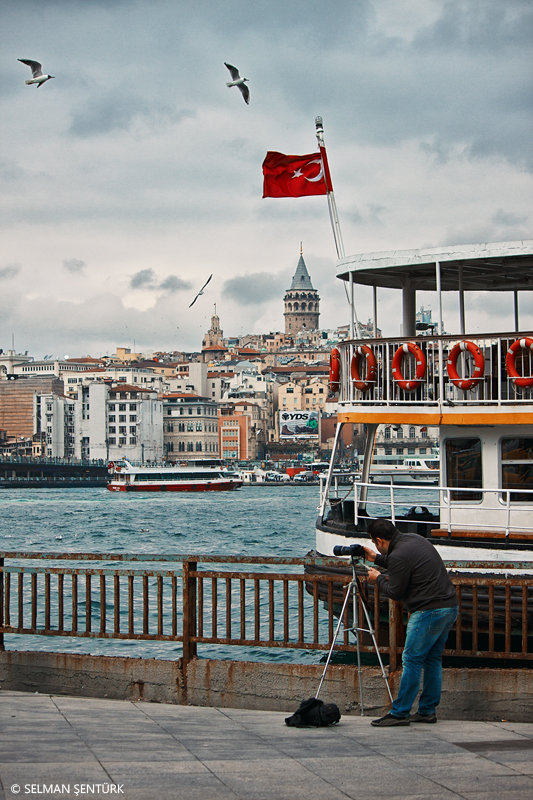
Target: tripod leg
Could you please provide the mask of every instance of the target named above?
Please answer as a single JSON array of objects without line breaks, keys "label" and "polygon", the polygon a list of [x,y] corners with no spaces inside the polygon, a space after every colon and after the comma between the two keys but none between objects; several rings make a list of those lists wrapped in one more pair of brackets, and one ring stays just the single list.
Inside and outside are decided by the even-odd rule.
[{"label": "tripod leg", "polygon": [[382,660],[375,636],[375,632],[372,624],[368,610],[363,598],[361,598],[361,602],[368,627],[368,631],[371,636],[376,654],[380,665],[382,677],[383,677],[388,693],[391,703],[393,700]]},{"label": "tripod leg", "polygon": [[352,582],[352,609],[353,631],[356,641],[356,647],[358,674],[361,716],[364,716],[363,684],[362,677],[361,655],[360,648],[360,640],[359,613],[357,591],[357,580],[354,566],[354,578]]},{"label": "tripod leg", "polygon": [[315,695],[315,699],[318,699],[319,694],[323,684],[328,666],[330,662],[335,644],[340,630],[350,594],[350,590],[354,584],[352,580],[347,586],[342,608],[329,651],[321,679]]}]

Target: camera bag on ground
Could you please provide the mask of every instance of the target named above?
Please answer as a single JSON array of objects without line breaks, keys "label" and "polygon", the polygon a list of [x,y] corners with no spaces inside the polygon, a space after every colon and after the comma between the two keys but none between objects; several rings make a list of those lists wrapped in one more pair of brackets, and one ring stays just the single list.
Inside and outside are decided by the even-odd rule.
[{"label": "camera bag on ground", "polygon": [[310,698],[301,702],[299,707],[295,713],[285,719],[285,723],[289,726],[299,727],[316,726],[314,727],[326,726],[337,723],[340,719],[341,715],[338,706],[333,703],[325,703],[321,700],[316,698]]}]

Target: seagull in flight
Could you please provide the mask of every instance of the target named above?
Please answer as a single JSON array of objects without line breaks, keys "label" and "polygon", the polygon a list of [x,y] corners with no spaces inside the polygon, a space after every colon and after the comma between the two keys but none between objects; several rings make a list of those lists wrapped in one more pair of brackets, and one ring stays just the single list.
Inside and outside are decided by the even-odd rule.
[{"label": "seagull in flight", "polygon": [[192,307],[198,298],[199,297],[204,294],[204,290],[213,277],[212,273],[198,292],[189,306],[189,308]]},{"label": "seagull in flight", "polygon": [[228,68],[232,78],[232,81],[226,83],[227,87],[231,87],[236,86],[238,87],[243,97],[246,104],[249,104],[250,93],[248,88],[244,83],[250,79],[240,76],[239,71],[237,68],[231,65],[224,61],[224,65]]},{"label": "seagull in flight", "polygon": [[50,79],[56,77],[48,74],[43,74],[42,69],[42,65],[38,62],[33,60],[27,59],[17,59],[22,63],[30,67],[32,71],[32,78],[25,81],[26,85],[37,84],[38,89],[44,82]]}]

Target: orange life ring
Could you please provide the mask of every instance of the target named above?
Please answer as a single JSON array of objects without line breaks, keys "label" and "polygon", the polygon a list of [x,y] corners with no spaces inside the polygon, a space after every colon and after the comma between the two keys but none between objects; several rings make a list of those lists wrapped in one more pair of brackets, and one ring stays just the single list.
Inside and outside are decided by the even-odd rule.
[{"label": "orange life ring", "polygon": [[107,466],[108,470],[110,470],[114,469],[115,465],[113,461],[109,462]]},{"label": "orange life ring", "polygon": [[[360,392],[365,392],[376,383],[377,367],[377,359],[372,349],[367,345],[363,345],[356,348],[351,360],[351,376],[355,386]],[[360,370],[363,355],[366,360],[366,380],[362,380]]]},{"label": "orange life ring", "polygon": [[[395,353],[392,362],[392,368],[393,378],[403,391],[410,391],[418,387],[424,377],[426,369],[426,358],[420,347],[415,342],[407,342],[400,346]],[[401,369],[401,364],[405,353],[409,352],[416,357],[416,375],[415,379],[408,380],[404,379]]]},{"label": "orange life ring", "polygon": [[519,350],[525,350],[530,349],[533,353],[533,338],[527,337],[514,341],[511,345],[506,355],[505,364],[506,370],[509,376],[516,386],[523,387],[529,387],[533,385],[533,376],[520,376],[516,368],[515,363],[516,356]]},{"label": "orange life ring", "polygon": [[331,392],[335,394],[339,391],[340,385],[341,365],[339,348],[333,348],[330,355],[329,368],[329,385]]},{"label": "orange life ring", "polygon": [[[449,354],[447,362],[447,372],[453,384],[459,388],[466,391],[474,387],[483,376],[484,372],[485,360],[482,352],[478,346],[471,341],[465,340],[456,344],[452,349]],[[475,366],[473,374],[470,378],[462,378],[458,375],[457,368],[457,363],[460,353],[466,350],[473,356]]]}]

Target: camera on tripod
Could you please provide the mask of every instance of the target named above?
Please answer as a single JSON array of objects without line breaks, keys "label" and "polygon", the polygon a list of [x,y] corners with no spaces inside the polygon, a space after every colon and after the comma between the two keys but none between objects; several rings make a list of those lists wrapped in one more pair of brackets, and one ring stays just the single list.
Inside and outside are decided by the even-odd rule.
[{"label": "camera on tripod", "polygon": [[337,545],[333,547],[333,554],[336,556],[349,556],[355,559],[365,559],[365,550],[363,546],[358,544],[353,544],[347,546],[341,545]]}]

